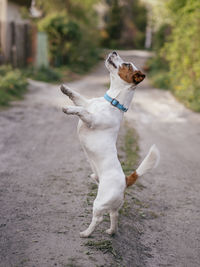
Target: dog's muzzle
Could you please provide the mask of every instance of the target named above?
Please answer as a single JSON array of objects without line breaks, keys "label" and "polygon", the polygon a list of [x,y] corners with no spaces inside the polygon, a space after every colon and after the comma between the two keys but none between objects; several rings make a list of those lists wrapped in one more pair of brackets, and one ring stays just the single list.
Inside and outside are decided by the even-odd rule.
[{"label": "dog's muzzle", "polygon": [[110,56],[107,61],[108,61],[108,63],[112,65],[116,70],[117,68],[117,67],[111,58]]},{"label": "dog's muzzle", "polygon": [[117,52],[113,51],[113,52],[109,54],[109,56],[107,60],[107,62],[111,65],[116,69],[117,69],[117,67],[113,60],[115,58],[118,56]]}]

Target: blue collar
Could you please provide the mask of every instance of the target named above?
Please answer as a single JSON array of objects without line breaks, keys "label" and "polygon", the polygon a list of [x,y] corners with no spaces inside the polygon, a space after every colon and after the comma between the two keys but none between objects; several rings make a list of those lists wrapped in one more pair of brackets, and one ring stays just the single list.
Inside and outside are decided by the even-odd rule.
[{"label": "blue collar", "polygon": [[106,93],[104,96],[104,97],[107,101],[111,103],[111,105],[115,106],[116,107],[124,112],[126,112],[128,109],[124,107],[124,106],[119,103],[119,101],[114,98],[112,98]]}]

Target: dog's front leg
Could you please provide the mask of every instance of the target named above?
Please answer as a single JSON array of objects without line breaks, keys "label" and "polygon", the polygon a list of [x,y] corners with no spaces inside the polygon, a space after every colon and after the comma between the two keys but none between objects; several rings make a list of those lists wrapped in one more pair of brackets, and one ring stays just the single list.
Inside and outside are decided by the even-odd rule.
[{"label": "dog's front leg", "polygon": [[94,125],[94,120],[93,115],[84,108],[83,107],[73,106],[69,106],[67,107],[62,109],[64,113],[68,114],[69,115],[75,115],[79,116],[80,119],[85,123],[86,123],[89,128],[92,128]]},{"label": "dog's front leg", "polygon": [[63,83],[60,88],[62,92],[68,96],[73,102],[76,106],[82,106],[84,107],[88,105],[88,100],[82,96],[80,94],[69,88],[65,85]]}]

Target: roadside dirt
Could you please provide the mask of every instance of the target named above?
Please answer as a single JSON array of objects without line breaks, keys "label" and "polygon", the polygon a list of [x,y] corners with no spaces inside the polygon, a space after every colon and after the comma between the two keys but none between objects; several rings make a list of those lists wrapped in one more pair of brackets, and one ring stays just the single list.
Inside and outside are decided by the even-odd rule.
[{"label": "roadside dirt", "polygon": [[[167,92],[151,89],[147,79],[137,90],[132,106],[125,116],[129,127],[135,128],[139,134],[140,156],[144,156],[152,143],[156,143],[161,153],[161,162],[159,168],[152,173],[140,179],[136,185],[127,191],[125,205],[121,213],[118,234],[110,239],[105,232],[109,223],[107,215],[102,224],[89,239],[79,239],[79,231],[86,228],[91,218],[92,202],[95,196],[96,188],[88,176],[91,172],[90,168],[80,147],[76,132],[77,118],[64,115],[61,111],[61,107],[70,104],[69,100],[60,93],[58,86],[34,81],[30,81],[30,89],[24,101],[13,103],[13,107],[0,112],[0,266],[5,267],[15,266],[24,267],[34,266],[45,267],[57,266],[62,267],[124,266],[129,267],[154,267],[161,266],[200,267],[199,222],[200,194],[200,171],[199,162],[200,140],[200,116],[186,109],[180,104]],[[109,78],[102,62],[91,74],[80,80],[68,84],[73,88],[88,97],[101,96],[105,93]],[[127,51],[120,54],[133,61],[138,67],[143,65],[146,59],[146,54],[142,52]],[[121,131],[118,145],[120,157],[123,161],[125,155],[122,148],[126,131],[124,126]]]}]

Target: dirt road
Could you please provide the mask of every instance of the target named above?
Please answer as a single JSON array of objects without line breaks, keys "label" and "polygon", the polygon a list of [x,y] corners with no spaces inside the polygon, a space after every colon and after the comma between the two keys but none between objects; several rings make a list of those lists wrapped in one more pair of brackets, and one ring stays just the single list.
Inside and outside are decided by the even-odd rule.
[{"label": "dirt road", "polygon": [[[104,231],[109,223],[107,218],[90,239],[79,239],[79,231],[86,228],[91,218],[91,203],[94,198],[96,189],[89,179],[90,168],[80,147],[76,133],[77,118],[67,116],[61,112],[61,107],[71,102],[59,92],[58,86],[31,81],[30,89],[24,101],[14,103],[12,108],[0,112],[0,266],[4,267],[17,266],[31,267],[72,266],[90,267],[97,266],[155,267],[160,266],[200,267],[200,225],[199,221],[200,195],[200,169],[199,162],[200,140],[200,116],[187,110],[172,97],[168,92],[150,89],[148,79],[137,89],[132,107],[126,115],[129,126],[134,127],[139,135],[140,152],[143,157],[151,144],[156,143],[161,153],[161,160],[159,168],[153,173],[145,176],[131,189],[127,193],[127,201],[120,217],[119,232],[115,237],[109,238]],[[102,96],[106,90],[105,85],[109,82],[107,73],[102,62],[91,74],[80,80],[69,84],[74,89],[89,97]],[[142,66],[146,58],[145,53],[124,52],[120,53],[130,59],[138,66]]]}]

